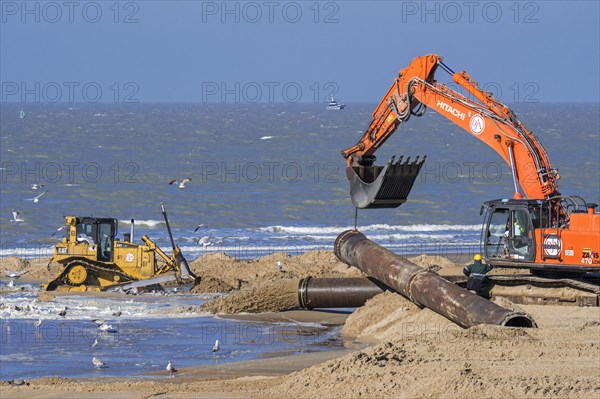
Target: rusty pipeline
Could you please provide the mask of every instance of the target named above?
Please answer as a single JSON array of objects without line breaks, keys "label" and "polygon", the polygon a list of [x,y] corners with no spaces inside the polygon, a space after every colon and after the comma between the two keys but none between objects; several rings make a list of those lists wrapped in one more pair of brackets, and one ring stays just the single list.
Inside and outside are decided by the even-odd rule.
[{"label": "rusty pipeline", "polygon": [[506,309],[468,291],[424,269],[366,238],[363,234],[356,230],[349,230],[340,234],[335,241],[335,253],[339,260],[345,263],[356,267],[417,304],[428,308],[440,314],[459,325],[466,328],[481,324],[492,324],[513,327],[537,327],[535,321],[527,314]]},{"label": "rusty pipeline", "polygon": [[300,307],[305,309],[322,308],[351,308],[363,306],[367,300],[381,293],[390,289],[375,279],[361,277],[351,278],[313,278],[309,276],[300,280],[298,286],[298,303]]}]

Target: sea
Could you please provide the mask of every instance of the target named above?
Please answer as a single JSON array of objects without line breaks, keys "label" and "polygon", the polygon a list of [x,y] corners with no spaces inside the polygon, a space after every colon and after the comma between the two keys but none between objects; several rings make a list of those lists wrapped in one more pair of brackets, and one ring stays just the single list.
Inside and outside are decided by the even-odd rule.
[{"label": "sea", "polygon": [[[293,255],[316,249],[331,249],[337,234],[355,225],[355,210],[349,197],[349,185],[340,151],[356,144],[369,123],[376,104],[349,104],[345,110],[326,110],[326,104],[65,104],[5,104],[1,106],[0,121],[0,257],[15,256],[26,258],[49,257],[65,230],[58,231],[67,215],[115,218],[119,220],[119,237],[130,232],[133,218],[135,242],[145,233],[168,251],[170,243],[159,204],[164,203],[175,241],[189,261],[215,250],[239,258],[253,258],[283,251]],[[432,110],[403,124],[376,154],[381,165],[392,156],[428,156],[406,203],[395,209],[359,210],[356,224],[369,238],[397,252],[409,254],[474,252],[478,249],[481,222],[480,209],[485,200],[512,197],[513,185],[510,169],[492,149]],[[529,130],[535,133],[561,177],[559,190],[566,195],[579,195],[589,202],[600,203],[600,107],[598,103],[518,103],[509,105]],[[183,190],[169,181],[191,178]],[[19,211],[20,222],[12,222],[12,211]],[[32,184],[45,185],[39,190],[30,190]],[[31,199],[45,192],[36,203]],[[21,109],[26,116],[19,119]]]},{"label": "sea", "polygon": [[[395,209],[360,210],[356,215],[349,196],[349,185],[340,151],[355,145],[370,122],[375,104],[350,104],[343,110],[327,110],[325,104],[56,104],[3,104],[0,108],[0,257],[45,258],[52,256],[54,244],[62,238],[65,216],[91,216],[118,219],[120,238],[133,227],[135,243],[144,233],[169,253],[171,246],[160,204],[165,205],[174,240],[189,261],[211,252],[222,252],[240,259],[251,259],[279,252],[295,255],[314,250],[331,250],[337,234],[356,225],[371,239],[400,254],[438,254],[451,257],[478,251],[482,203],[487,200],[512,197],[513,185],[510,170],[493,150],[431,110],[404,123],[377,153],[380,165],[395,155],[428,157],[406,203]],[[222,319],[188,310],[211,298],[182,294],[145,294],[125,300],[100,297],[61,297],[49,302],[35,301],[40,287],[16,281],[11,289],[8,281],[0,281],[0,380],[58,375],[64,377],[137,376],[163,371],[169,359],[178,367],[205,365],[340,348],[343,344],[337,328],[316,323],[260,323]],[[578,195],[590,202],[600,203],[600,105],[596,103],[521,103],[510,105],[524,123],[538,137],[561,176],[560,191],[566,195]],[[104,319],[114,332],[101,332],[93,319]],[[94,355],[106,363],[106,368],[95,368],[90,361]],[[189,178],[183,189],[169,182]],[[214,354],[211,349],[218,338],[222,349]],[[57,315],[65,306],[68,310],[65,317]],[[13,210],[22,221],[14,221]],[[32,191],[33,184],[45,186]]]}]

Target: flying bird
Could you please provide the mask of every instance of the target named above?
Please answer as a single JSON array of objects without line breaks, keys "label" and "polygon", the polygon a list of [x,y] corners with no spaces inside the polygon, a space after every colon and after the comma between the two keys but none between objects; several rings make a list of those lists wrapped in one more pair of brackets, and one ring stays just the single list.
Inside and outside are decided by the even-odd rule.
[{"label": "flying bird", "polygon": [[105,363],[103,362],[99,359],[95,357],[93,357],[92,360],[93,365],[97,368],[100,368],[105,366]]},{"label": "flying bird", "polygon": [[20,218],[19,219],[20,212],[18,211],[13,210],[12,213],[13,217],[14,218],[9,221],[14,222],[23,222],[24,220]]},{"label": "flying bird", "polygon": [[40,184],[35,183],[31,185],[30,190],[37,190],[45,187],[45,185],[41,184]]},{"label": "flying bird", "polygon": [[264,136],[259,139],[261,140],[267,140],[273,138],[273,136]]},{"label": "flying bird", "polygon": [[202,246],[205,247],[213,245],[213,243],[210,236],[205,236],[196,240],[197,244]]},{"label": "flying bird", "polygon": [[212,349],[213,354],[214,353],[218,351],[219,351],[220,347],[219,342],[219,340],[216,340],[215,344]]},{"label": "flying bird", "polygon": [[200,224],[195,228],[194,232],[198,231],[200,228],[205,227],[205,224]]},{"label": "flying bird", "polygon": [[168,361],[168,363],[166,367],[166,370],[169,371],[169,375],[172,377],[175,375],[173,374],[177,372],[177,369],[175,369],[172,363],[172,361]]},{"label": "flying bird", "polygon": [[37,328],[39,328],[40,327],[42,323],[42,319],[38,319],[37,321],[32,324]]},{"label": "flying bird", "polygon": [[28,272],[28,270],[26,270],[18,272],[12,271],[5,269],[4,270],[5,274],[10,278],[14,278],[17,279],[22,275]]},{"label": "flying bird", "polygon": [[169,183],[170,185],[177,184],[179,189],[184,189],[186,183],[191,181],[193,179],[189,178],[184,178],[181,182],[178,180],[171,180]]},{"label": "flying bird", "polygon": [[33,198],[27,199],[25,200],[33,201],[35,203],[39,202],[39,199],[49,191],[47,190],[43,192],[37,196]]},{"label": "flying bird", "polygon": [[91,346],[93,348],[95,348],[98,344],[98,339],[96,338],[94,342]]}]

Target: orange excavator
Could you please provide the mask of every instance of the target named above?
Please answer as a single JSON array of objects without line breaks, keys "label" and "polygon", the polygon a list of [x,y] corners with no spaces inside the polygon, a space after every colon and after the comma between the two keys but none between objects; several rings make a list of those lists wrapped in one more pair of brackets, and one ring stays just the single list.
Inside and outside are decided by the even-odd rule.
[{"label": "orange excavator", "polygon": [[[579,196],[564,196],[559,192],[557,182],[560,176],[551,165],[545,150],[534,136],[508,107],[480,88],[466,72],[456,73],[444,64],[441,55],[430,54],[415,59],[401,71],[373,113],[372,121],[358,143],[342,152],[347,161],[346,173],[350,183],[352,201],[357,208],[395,208],[405,202],[425,159],[417,157],[414,161],[393,158],[383,166],[375,165],[375,152],[396,130],[412,116],[422,116],[428,106],[495,150],[511,168],[514,185],[514,193],[511,199],[499,199],[485,202],[479,214],[485,213],[480,244],[486,262],[494,266],[526,268],[535,271],[579,272],[600,271],[600,213],[595,212],[596,204],[587,202]],[[438,67],[450,74],[454,82],[471,94],[473,99],[468,98],[434,79]]]}]

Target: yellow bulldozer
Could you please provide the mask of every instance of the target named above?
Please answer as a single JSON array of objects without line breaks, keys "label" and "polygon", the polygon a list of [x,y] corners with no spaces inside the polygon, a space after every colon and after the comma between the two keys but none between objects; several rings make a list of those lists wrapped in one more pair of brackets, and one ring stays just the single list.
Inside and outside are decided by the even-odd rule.
[{"label": "yellow bulldozer", "polygon": [[[125,234],[122,241],[117,238],[118,220],[111,218],[80,217],[66,216],[66,235],[54,248],[54,255],[51,261],[61,264],[64,269],[41,288],[50,291],[54,290],[69,291],[101,291],[119,287],[125,291],[172,281],[196,283],[198,279],[190,270],[187,262],[183,256],[179,247],[175,245],[164,205],[160,203],[167,230],[172,246],[172,254],[169,256],[162,250],[146,235],[141,237],[143,244],[133,244],[133,219],[131,232]],[[158,262],[157,255],[161,258],[163,262]]]}]

